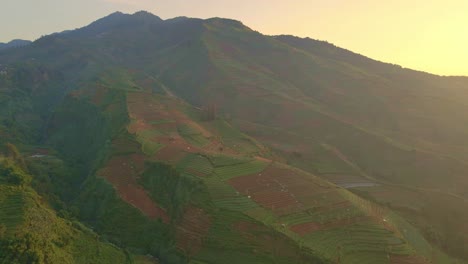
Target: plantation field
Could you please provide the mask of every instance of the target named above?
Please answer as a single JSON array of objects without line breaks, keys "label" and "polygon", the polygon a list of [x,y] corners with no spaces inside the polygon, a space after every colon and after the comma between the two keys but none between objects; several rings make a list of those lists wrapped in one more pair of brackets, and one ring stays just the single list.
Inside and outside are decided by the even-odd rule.
[{"label": "plantation field", "polygon": [[215,167],[214,172],[216,176],[223,180],[228,180],[239,176],[252,174],[261,172],[269,165],[266,162],[258,160],[254,160],[248,162],[230,165],[227,165]]},{"label": "plantation field", "polygon": [[306,245],[315,245],[315,248],[331,259],[339,259],[345,263],[389,263],[389,254],[404,255],[411,255],[415,253],[403,240],[397,237],[391,232],[378,225],[358,223],[353,225],[313,232],[303,238]]},{"label": "plantation field", "polygon": [[177,127],[178,133],[191,144],[195,146],[201,147],[205,146],[210,143],[210,140],[205,137],[201,131],[200,131],[195,127],[190,125],[190,123],[188,124],[179,124]]},{"label": "plantation field", "polygon": [[246,157],[233,156],[219,155],[213,155],[209,157],[210,162],[212,163],[214,167],[219,167],[236,165],[248,162],[253,160],[253,159]]},{"label": "plantation field", "polygon": [[184,173],[189,174],[196,176],[203,177],[208,176],[212,174],[214,170],[212,164],[208,158],[199,154],[189,154],[183,158],[177,165],[177,169]]},{"label": "plantation field", "polygon": [[179,224],[177,225],[176,238],[177,247],[183,251],[187,256],[192,256],[198,253],[202,249],[204,240],[207,235],[209,230],[211,226],[212,221],[210,216],[200,208],[188,207],[185,211],[183,216]]},{"label": "plantation field", "polygon": [[223,145],[233,150],[237,153],[247,155],[258,154],[262,153],[266,151],[261,145],[260,143],[256,142],[253,138],[249,137],[242,133],[235,127],[230,124],[224,120],[219,119],[212,121],[203,123],[206,127],[212,134],[217,136],[222,141]]},{"label": "plantation field", "polygon": [[216,177],[210,177],[204,179],[204,184],[206,185],[213,200],[214,205],[221,208],[234,211],[245,212],[249,210],[254,209],[260,206],[245,195],[240,193],[231,186],[225,182]]},{"label": "plantation field", "polygon": [[0,225],[4,225],[8,234],[13,234],[17,227],[23,223],[25,215],[24,214],[26,199],[22,192],[18,188],[0,185]]}]

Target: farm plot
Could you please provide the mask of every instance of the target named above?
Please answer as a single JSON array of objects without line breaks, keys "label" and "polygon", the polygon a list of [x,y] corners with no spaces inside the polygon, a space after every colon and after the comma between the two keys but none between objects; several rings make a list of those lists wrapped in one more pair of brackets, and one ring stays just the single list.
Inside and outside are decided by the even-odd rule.
[{"label": "farm plot", "polygon": [[116,190],[119,196],[126,202],[140,210],[142,213],[151,218],[160,218],[163,222],[167,223],[169,222],[169,218],[165,210],[158,206],[149,196],[145,189],[136,182],[137,172],[142,170],[144,160],[134,155],[128,156],[114,156],[107,162],[104,168],[98,171],[98,175],[104,177],[107,181],[111,183]]},{"label": "farm plot", "polygon": [[352,225],[358,223],[366,222],[371,220],[371,218],[367,216],[362,216],[358,217],[352,217],[337,219],[331,220],[333,221],[323,223],[315,222],[308,222],[294,225],[290,227],[290,230],[296,233],[301,236],[304,236],[313,232],[321,230],[326,230],[335,228],[340,227],[344,227]]},{"label": "farm plot", "polygon": [[[390,255],[390,264],[427,264],[432,262],[429,262],[423,258],[417,256],[399,255],[394,254]],[[446,263],[449,263],[450,259],[449,261],[448,259]]]},{"label": "farm plot", "polygon": [[210,177],[208,178],[204,178],[204,182],[207,187],[215,205],[220,208],[234,211],[245,212],[259,207],[257,204],[246,196],[242,194],[237,191],[231,186],[215,177]]},{"label": "farm plot", "polygon": [[411,255],[413,252],[410,246],[401,239],[397,237],[391,232],[378,225],[366,224],[354,224],[354,225],[313,232],[303,237],[305,245],[309,245],[322,254],[330,259],[339,259],[344,263],[389,263],[389,254],[395,253],[401,255]]},{"label": "farm plot", "polygon": [[16,229],[24,220],[24,215],[25,199],[24,195],[20,192],[8,187],[0,187],[0,224],[5,225],[8,233],[13,233]]},{"label": "farm plot", "polygon": [[249,197],[264,208],[271,210],[278,215],[297,211],[302,207],[301,203],[296,199],[293,193],[289,192],[288,187],[276,178],[264,171],[263,172],[237,177],[229,180],[229,184],[233,186],[238,191]]},{"label": "farm plot", "polygon": [[229,183],[238,191],[252,197],[253,200],[268,209],[273,210],[276,216],[287,215],[303,211],[313,207],[317,207],[331,203],[338,203],[344,200],[342,196],[336,194],[335,188],[323,181],[311,175],[306,175],[285,167],[280,167],[273,164],[262,172],[238,177],[229,180]]},{"label": "farm plot", "polygon": [[238,153],[253,154],[258,153],[261,151],[259,147],[254,143],[254,141],[249,138],[245,137],[240,137],[242,138],[227,139],[223,139],[223,144],[232,149]]},{"label": "farm plot", "polygon": [[163,120],[172,120],[171,114],[167,111],[166,107],[157,100],[147,93],[127,93],[127,105],[129,113],[130,118],[136,120],[140,120],[148,124],[152,122]]},{"label": "farm plot", "polygon": [[192,126],[189,124],[178,124],[177,127],[178,132],[186,141],[195,146],[202,147],[207,145],[211,143],[210,140],[205,137],[202,132],[197,129],[196,127]]},{"label": "farm plot", "polygon": [[245,157],[232,156],[222,155],[211,155],[213,156],[209,156],[209,159],[211,163],[212,163],[214,167],[220,167],[234,165],[245,163],[253,160],[253,159]]},{"label": "farm plot", "polygon": [[181,221],[177,226],[176,231],[176,243],[178,248],[185,252],[188,256],[192,256],[200,251],[202,247],[204,238],[207,234],[210,228],[212,220],[209,215],[205,213],[202,209],[192,207],[188,207],[185,211],[183,217]]},{"label": "farm plot", "polygon": [[145,155],[146,154],[148,156],[154,156],[158,151],[162,149],[165,145],[162,144],[158,142],[147,140],[143,140],[145,139],[138,138],[138,140],[141,144],[141,149]]},{"label": "farm plot", "polygon": [[186,157],[177,164],[177,169],[182,172],[191,175],[200,177],[204,177],[212,174],[214,169],[213,169],[212,165],[209,160],[205,157],[201,155],[197,154],[188,154]]},{"label": "farm plot", "polygon": [[317,225],[324,225],[332,222],[362,217],[364,216],[364,213],[356,207],[351,206],[343,208],[335,208],[331,205],[328,210],[316,210],[316,208],[312,208],[301,212],[287,215],[280,217],[280,221],[285,225],[291,227],[303,224],[311,223]]},{"label": "farm plot", "polygon": [[207,128],[222,141],[223,145],[237,153],[249,154],[253,154],[258,153],[262,151],[257,142],[253,139],[240,132],[239,130],[224,120],[219,119],[212,122],[206,124]]},{"label": "farm plot", "polygon": [[262,172],[268,165],[268,163],[258,160],[254,160],[247,162],[233,165],[229,165],[225,166],[215,167],[214,172],[216,176],[223,180],[228,180],[239,176],[253,174]]},{"label": "farm plot", "polygon": [[286,166],[276,164],[273,166],[269,166],[266,170],[262,172],[262,176],[267,176],[270,180],[274,182],[283,189],[289,192],[301,203],[306,207],[315,207],[330,203],[337,203],[343,201],[343,197],[336,193],[336,187],[335,187],[315,176]]}]

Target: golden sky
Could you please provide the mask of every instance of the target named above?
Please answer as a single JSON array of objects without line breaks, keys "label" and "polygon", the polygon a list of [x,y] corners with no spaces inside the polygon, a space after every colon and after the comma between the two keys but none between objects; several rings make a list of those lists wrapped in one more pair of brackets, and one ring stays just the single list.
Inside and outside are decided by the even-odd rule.
[{"label": "golden sky", "polygon": [[323,40],[378,60],[398,64],[406,67],[443,75],[468,75],[468,0],[170,0],[40,0],[1,0],[0,23],[7,26],[0,27],[0,42],[15,38],[33,39],[52,32],[79,27],[114,11],[131,12],[142,10],[147,10],[163,18],[182,16],[206,18],[213,17],[225,17],[240,20],[248,26],[265,34],[289,34]]}]

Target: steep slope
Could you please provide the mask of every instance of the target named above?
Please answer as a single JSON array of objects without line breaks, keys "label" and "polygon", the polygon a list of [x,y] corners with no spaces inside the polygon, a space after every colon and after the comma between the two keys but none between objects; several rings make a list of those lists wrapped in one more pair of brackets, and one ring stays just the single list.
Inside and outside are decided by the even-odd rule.
[{"label": "steep slope", "polygon": [[[126,131],[115,128],[107,147],[108,153],[94,175],[89,178],[76,203],[84,220],[117,244],[155,255],[170,263],[189,261],[217,263],[221,254],[233,256],[223,262],[264,263],[316,263],[342,261],[346,263],[359,262],[397,263],[416,260],[420,263],[439,260],[445,256],[430,245],[410,224],[388,210],[358,197],[349,192],[308,173],[271,160],[273,153],[253,139],[241,133],[221,118],[204,119],[206,109],[196,109],[169,94],[163,95],[152,92],[151,83],[143,82],[150,87],[143,88],[136,83],[128,86],[130,80],[109,86],[100,81],[93,87],[77,91],[67,104],[67,111],[56,115],[61,124],[51,134],[64,134],[67,138],[62,142],[77,142],[88,136],[74,133],[64,133],[63,129],[75,122],[76,118],[69,118],[74,111],[69,108],[73,105],[92,104],[105,111],[117,113],[128,113],[128,122],[114,124],[126,125]],[[65,153],[76,153],[75,160],[87,154],[63,149]],[[131,233],[149,234],[135,240]],[[341,238],[348,232],[353,235],[347,240]],[[284,250],[271,255],[277,247]],[[159,81],[153,81],[153,85],[159,85]],[[113,189],[120,200],[112,194]],[[163,164],[172,164],[175,169]]]},{"label": "steep slope", "polygon": [[21,169],[19,165],[9,158],[0,157],[0,263],[128,263],[132,263],[132,256],[112,244],[102,242],[97,234],[75,221],[71,221],[60,218],[43,202],[41,197],[29,186],[30,176]]},{"label": "steep slope", "polygon": [[[464,99],[468,82],[465,78],[435,76],[377,62],[322,42],[285,36],[269,37],[249,29],[237,21],[215,18],[206,20],[185,18],[163,20],[144,11],[131,15],[116,13],[77,30],[46,36],[23,48],[0,52],[1,130],[0,142],[12,141],[31,152],[39,145],[46,146],[63,160],[70,173],[67,177],[53,176],[41,191],[56,195],[54,205],[77,217],[107,239],[136,253],[157,256],[165,263],[193,262],[216,263],[222,252],[227,260],[248,263],[297,263],[322,262],[365,263],[447,263],[451,261],[425,238],[455,256],[467,257],[464,250],[468,237],[465,232],[454,238],[438,216],[444,212],[456,212],[460,215],[450,223],[455,229],[464,227],[466,199],[468,188],[465,137],[467,132]],[[426,199],[424,207],[435,211],[409,210],[396,201],[403,190],[428,196],[440,195],[442,201],[455,199],[459,209],[444,210],[437,200]],[[387,203],[418,226],[419,230],[387,207]],[[379,189],[391,190],[382,198]],[[422,198],[408,195],[412,202]],[[434,216],[422,221],[424,215]]]}]

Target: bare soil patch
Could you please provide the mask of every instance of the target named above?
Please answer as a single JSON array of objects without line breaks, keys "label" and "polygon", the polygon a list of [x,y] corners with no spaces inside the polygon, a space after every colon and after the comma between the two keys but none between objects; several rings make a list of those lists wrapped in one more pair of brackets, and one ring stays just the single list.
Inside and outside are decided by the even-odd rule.
[{"label": "bare soil patch", "polygon": [[104,168],[98,171],[98,175],[104,177],[107,181],[111,183],[116,190],[119,196],[125,201],[138,209],[147,216],[154,219],[159,218],[165,223],[169,223],[169,218],[165,210],[157,205],[150,197],[144,188],[141,187],[137,182],[137,172],[144,170],[144,159],[141,155],[133,154],[135,155],[119,156],[112,157],[107,163]]}]

